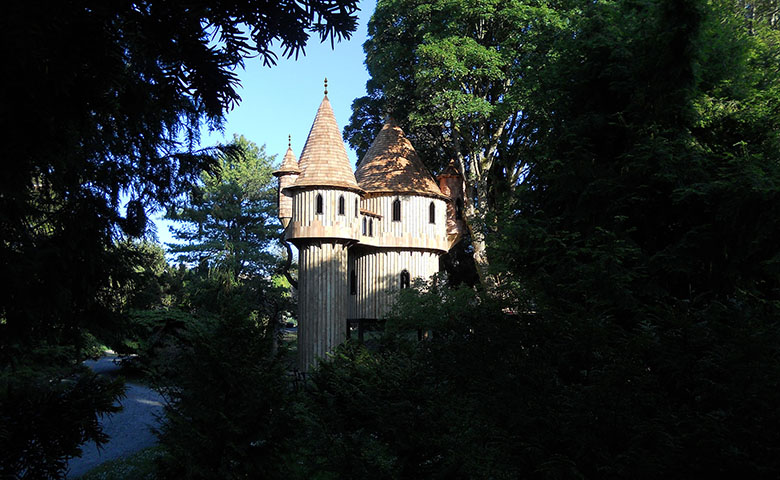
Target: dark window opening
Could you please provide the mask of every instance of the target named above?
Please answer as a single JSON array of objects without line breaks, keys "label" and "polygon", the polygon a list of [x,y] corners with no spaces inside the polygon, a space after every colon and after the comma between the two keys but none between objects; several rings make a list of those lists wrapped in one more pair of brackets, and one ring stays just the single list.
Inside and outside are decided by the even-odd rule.
[{"label": "dark window opening", "polygon": [[357,291],[357,278],[356,273],[353,269],[351,272],[350,279],[350,294],[352,295],[356,295]]},{"label": "dark window opening", "polygon": [[367,219],[365,218],[363,218],[362,225],[362,233],[364,236],[367,235]]},{"label": "dark window opening", "polygon": [[339,197],[338,206],[338,214],[341,215],[345,215],[345,200],[343,195]]},{"label": "dark window opening", "polygon": [[401,273],[400,276],[400,287],[401,289],[405,289],[410,287],[410,275],[408,271],[404,269]]},{"label": "dark window opening", "polygon": [[322,214],[323,212],[323,199],[321,194],[318,194],[316,198],[316,214]]},{"label": "dark window opening", "polygon": [[355,199],[355,218],[357,218],[358,217],[359,209],[358,199]]},{"label": "dark window opening", "polygon": [[435,204],[431,201],[429,208],[429,223],[434,224],[435,224]]},{"label": "dark window opening", "polygon": [[401,202],[398,198],[393,202],[392,209],[392,221],[400,221],[401,219]]},{"label": "dark window opening", "polygon": [[369,219],[368,228],[368,236],[372,237],[373,235],[373,219]]},{"label": "dark window opening", "polygon": [[455,212],[456,220],[462,220],[463,218],[463,201],[461,198],[457,198],[456,201],[456,210]]}]

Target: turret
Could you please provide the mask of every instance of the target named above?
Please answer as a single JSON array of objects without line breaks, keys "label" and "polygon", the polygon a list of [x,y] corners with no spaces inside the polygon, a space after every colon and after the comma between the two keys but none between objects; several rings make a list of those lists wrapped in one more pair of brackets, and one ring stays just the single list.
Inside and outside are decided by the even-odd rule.
[{"label": "turret", "polygon": [[278,216],[284,228],[288,226],[292,216],[292,196],[290,191],[285,191],[286,188],[293,185],[297,179],[301,171],[291,147],[291,139],[288,135],[288,149],[284,156],[283,161],[279,169],[272,174],[278,178],[278,194],[277,198]]},{"label": "turret", "polygon": [[466,233],[467,229],[464,218],[464,191],[465,189],[464,178],[459,171],[453,158],[438,177],[439,187],[442,193],[449,198],[447,209],[446,229],[449,248],[452,248],[462,237]]},{"label": "turret", "polygon": [[448,198],[442,192],[400,127],[391,118],[382,128],[358,166],[355,175],[359,185],[365,190],[363,207],[368,214],[373,213],[381,218],[375,237],[362,235],[361,243],[381,247],[396,247],[425,249],[439,251],[443,254],[447,251],[445,211]]},{"label": "turret", "polygon": [[390,119],[383,127],[359,164],[355,175],[361,188],[365,190],[361,215],[368,228],[361,231],[360,242],[350,252],[350,279],[354,278],[355,288],[351,289],[350,318],[355,319],[380,319],[390,311],[400,289],[409,288],[416,278],[426,280],[439,271],[439,257],[448,250],[446,231],[446,206],[448,199],[441,191],[399,126]]},{"label": "turret", "polygon": [[327,81],[326,79],[325,96],[318,110],[299,161],[300,174],[293,184],[284,189],[284,193],[292,197],[292,218],[285,237],[296,245],[308,239],[321,238],[329,238],[353,241],[358,239],[358,222],[359,199],[363,192],[357,183],[341,135],[340,129],[335,119],[327,94]]},{"label": "turret", "polygon": [[327,79],[324,95],[299,160],[300,173],[293,184],[282,189],[282,193],[292,198],[292,214],[284,236],[299,250],[298,353],[299,370],[305,371],[322,358],[345,339],[349,296],[347,271],[349,246],[358,240],[359,207],[362,190],[358,186],[334,115],[327,94]]}]

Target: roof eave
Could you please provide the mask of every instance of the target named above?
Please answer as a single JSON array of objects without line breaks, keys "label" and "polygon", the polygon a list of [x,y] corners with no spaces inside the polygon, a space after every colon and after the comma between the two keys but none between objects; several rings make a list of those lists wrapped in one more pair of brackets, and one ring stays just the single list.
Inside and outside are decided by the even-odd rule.
[{"label": "roof eave", "polygon": [[339,190],[352,191],[361,195],[365,195],[366,191],[359,187],[345,184],[310,184],[300,185],[296,184],[284,188],[283,191],[290,190],[290,191],[303,190],[328,189],[335,189]]},{"label": "roof eave", "polygon": [[388,196],[397,195],[401,195],[418,196],[441,199],[447,201],[451,199],[442,193],[432,192],[416,191],[397,189],[369,190],[364,190],[366,197]]}]

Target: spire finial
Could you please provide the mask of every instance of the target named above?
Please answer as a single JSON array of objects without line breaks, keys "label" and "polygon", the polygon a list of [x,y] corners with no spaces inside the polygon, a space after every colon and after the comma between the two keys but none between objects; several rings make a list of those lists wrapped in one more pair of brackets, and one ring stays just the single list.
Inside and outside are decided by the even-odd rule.
[{"label": "spire finial", "polygon": [[291,136],[292,135],[288,134],[288,148],[291,148]]},{"label": "spire finial", "polygon": [[327,78],[325,78],[324,83],[324,92],[326,96],[328,93],[328,82]]}]

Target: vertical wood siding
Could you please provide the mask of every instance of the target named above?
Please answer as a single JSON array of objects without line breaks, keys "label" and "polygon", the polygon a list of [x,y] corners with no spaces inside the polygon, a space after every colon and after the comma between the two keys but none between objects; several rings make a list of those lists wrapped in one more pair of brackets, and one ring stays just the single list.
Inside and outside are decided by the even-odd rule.
[{"label": "vertical wood siding", "polygon": [[[358,236],[360,218],[355,216],[355,199],[359,198],[358,194],[351,191],[331,189],[313,189],[311,190],[299,190],[294,193],[292,204],[292,214],[293,232],[291,238],[333,238],[354,239]],[[318,195],[322,195],[323,203],[323,214],[316,214],[316,200]],[[340,196],[344,197],[345,214],[338,214],[338,204]]]},{"label": "vertical wood siding", "polygon": [[409,271],[412,281],[417,278],[428,280],[431,276],[439,271],[439,252],[425,251],[390,249],[362,249],[360,253],[354,255],[354,266],[357,276],[357,294],[352,302],[349,318],[379,319],[389,312],[395,302],[400,286],[400,275],[403,270]]},{"label": "vertical wood siding", "polygon": [[[411,195],[389,195],[362,199],[362,209],[381,215],[381,219],[374,219],[374,235],[371,237],[360,234],[359,239],[362,244],[377,246],[438,249],[444,252],[448,249],[447,238],[447,202],[441,199]],[[401,201],[401,221],[392,221],[392,204],[397,199]],[[431,224],[429,220],[429,207],[432,201],[435,206],[435,223]]]},{"label": "vertical wood siding", "polygon": [[343,243],[323,241],[309,243],[301,246],[299,252],[299,305],[298,356],[299,370],[305,371],[316,362],[317,358],[322,358],[345,339],[345,321],[347,317],[349,289],[347,270],[347,248]]},{"label": "vertical wood siding", "polygon": [[[296,192],[295,199],[293,203],[293,219],[304,227],[310,226],[316,220],[325,226],[340,226],[349,229],[357,222],[354,210],[354,199],[358,198],[358,194],[354,192],[341,190],[317,189],[315,190],[307,190]],[[318,194],[323,196],[323,213],[319,215],[315,213],[316,202],[316,198]],[[338,215],[338,200],[340,196],[344,196],[345,202],[345,215]]]},{"label": "vertical wood siding", "polygon": [[[391,195],[359,199],[359,208],[378,214],[382,218],[372,217],[374,235],[370,237],[361,235],[363,215],[355,213],[355,200],[360,198],[356,192],[333,189],[296,190],[293,196],[290,238],[299,248],[299,319],[298,342],[299,368],[305,371],[345,339],[347,318],[380,319],[389,312],[396,300],[402,271],[407,269],[412,280],[419,278],[428,279],[439,270],[439,257],[447,249],[447,202],[441,199],[411,195]],[[392,221],[392,203],[398,198],[401,202],[401,221]],[[349,281],[352,270],[357,274],[356,295],[351,295]],[[322,194],[323,214],[316,214],[316,198]],[[429,207],[432,202],[435,206],[435,223],[429,223]],[[337,214],[340,196],[344,197],[345,215]],[[357,238],[359,243],[348,248],[348,243]]]},{"label": "vertical wood siding", "polygon": [[289,191],[283,192],[286,187],[290,186],[294,183],[298,176],[297,174],[281,174],[278,179],[279,188],[278,195],[278,218],[288,218],[292,217],[293,204],[292,195]]}]

